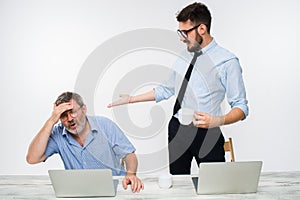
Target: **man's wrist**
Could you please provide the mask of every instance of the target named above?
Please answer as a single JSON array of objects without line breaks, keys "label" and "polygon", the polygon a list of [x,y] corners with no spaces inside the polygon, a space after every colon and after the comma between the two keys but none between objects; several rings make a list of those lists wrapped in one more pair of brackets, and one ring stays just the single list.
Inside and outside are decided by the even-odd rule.
[{"label": "man's wrist", "polygon": [[219,126],[225,125],[225,115],[221,116],[219,118]]},{"label": "man's wrist", "polygon": [[134,97],[133,96],[129,96],[128,104],[129,102],[129,104],[134,102],[134,98],[133,100]]},{"label": "man's wrist", "polygon": [[135,172],[131,172],[127,171],[126,174],[126,176],[136,176],[136,173]]},{"label": "man's wrist", "polygon": [[213,123],[214,125],[212,126],[218,127],[224,125],[225,125],[225,115],[223,116],[219,116],[215,117],[215,121],[214,119],[215,123]]},{"label": "man's wrist", "polygon": [[56,121],[53,117],[51,117],[46,121],[46,125],[47,124],[52,127],[57,123],[57,119]]}]

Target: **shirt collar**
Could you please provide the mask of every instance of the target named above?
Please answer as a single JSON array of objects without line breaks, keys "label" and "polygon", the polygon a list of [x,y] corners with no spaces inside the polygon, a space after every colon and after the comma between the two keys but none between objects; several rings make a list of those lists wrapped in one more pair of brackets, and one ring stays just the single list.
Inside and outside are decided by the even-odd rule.
[{"label": "shirt collar", "polygon": [[68,132],[64,126],[63,125],[62,123],[61,125],[63,128],[62,134],[63,136],[67,136],[68,138]]},{"label": "shirt collar", "polygon": [[204,54],[210,50],[217,45],[217,44],[214,38],[213,39],[208,45],[201,49],[202,53]]},{"label": "shirt collar", "polygon": [[87,116],[88,121],[90,126],[91,131],[94,132],[99,132],[98,127],[98,125],[96,121],[96,118],[89,116]]}]

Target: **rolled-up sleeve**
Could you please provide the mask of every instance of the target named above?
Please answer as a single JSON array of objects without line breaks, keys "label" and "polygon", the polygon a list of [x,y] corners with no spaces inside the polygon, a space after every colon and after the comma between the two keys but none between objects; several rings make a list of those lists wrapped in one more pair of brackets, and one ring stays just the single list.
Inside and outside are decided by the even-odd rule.
[{"label": "rolled-up sleeve", "polygon": [[248,102],[246,98],[246,93],[243,79],[242,74],[242,69],[237,58],[229,60],[226,64],[226,75],[225,82],[226,80],[227,99],[229,104],[231,108],[240,108],[244,113],[245,117],[244,120],[248,115],[249,113]]},{"label": "rolled-up sleeve", "polygon": [[54,136],[55,138],[59,131],[58,129],[60,128],[57,126],[56,125],[53,129],[48,141],[48,143],[45,151],[46,159],[54,154],[59,152],[58,146],[56,142],[55,141]]},{"label": "rolled-up sleeve", "polygon": [[156,103],[157,103],[163,100],[169,99],[170,97],[174,95],[174,87],[176,71],[172,71],[169,76],[168,80],[154,88],[155,92],[155,99]]}]

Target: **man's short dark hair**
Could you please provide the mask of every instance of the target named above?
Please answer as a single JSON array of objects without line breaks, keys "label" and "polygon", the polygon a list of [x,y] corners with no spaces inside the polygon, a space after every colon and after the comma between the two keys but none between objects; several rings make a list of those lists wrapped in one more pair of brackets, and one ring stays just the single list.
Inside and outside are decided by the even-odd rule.
[{"label": "man's short dark hair", "polygon": [[176,16],[178,22],[186,22],[188,19],[196,25],[199,24],[205,24],[207,28],[207,32],[210,33],[211,22],[212,18],[210,12],[207,7],[207,6],[199,2],[200,3],[195,2],[195,3],[189,5],[181,10],[177,16],[177,18]]},{"label": "man's short dark hair", "polygon": [[65,92],[63,93],[59,96],[58,97],[56,101],[55,102],[56,106],[60,105],[60,104],[69,102],[71,99],[75,100],[77,104],[81,107],[85,104],[84,103],[82,97],[78,94],[73,92]]}]

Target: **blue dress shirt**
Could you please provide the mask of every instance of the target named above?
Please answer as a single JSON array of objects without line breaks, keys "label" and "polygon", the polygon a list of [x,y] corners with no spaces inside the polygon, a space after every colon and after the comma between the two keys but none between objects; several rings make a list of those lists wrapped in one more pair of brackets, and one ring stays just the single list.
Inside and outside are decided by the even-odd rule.
[{"label": "blue dress shirt", "polygon": [[61,123],[55,125],[50,136],[45,154],[47,158],[56,153],[60,155],[66,169],[111,169],[113,175],[125,175],[125,169],[120,160],[125,157],[127,154],[135,151],[134,147],[115,123],[109,119],[104,117],[95,117],[87,116],[91,129],[85,141],[84,146],[81,146],[64,127]]},{"label": "blue dress shirt", "polygon": [[[196,111],[204,112],[216,116],[220,116],[224,115],[225,110],[222,105],[222,103],[226,96],[228,102],[231,108],[240,108],[244,113],[246,118],[248,114],[248,109],[245,89],[242,74],[242,69],[236,56],[227,50],[219,46],[213,38],[211,43],[201,50],[203,54],[199,56],[194,66],[182,103],[181,108],[187,108]],[[164,83],[155,88],[155,98],[156,102],[167,99],[175,94],[177,96],[190,60],[192,59],[192,55],[186,51],[177,59],[172,69],[169,79]],[[178,118],[178,113],[174,115]]]}]

